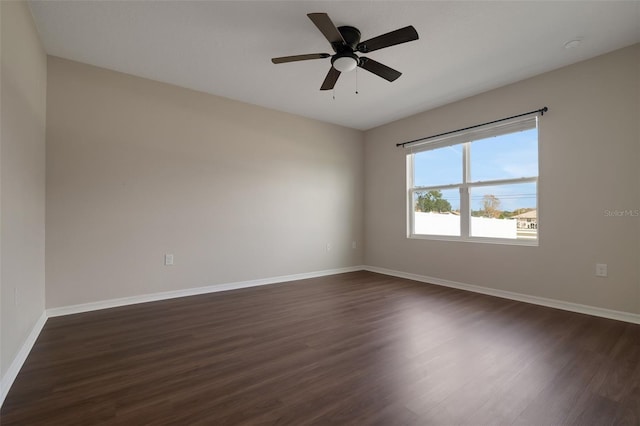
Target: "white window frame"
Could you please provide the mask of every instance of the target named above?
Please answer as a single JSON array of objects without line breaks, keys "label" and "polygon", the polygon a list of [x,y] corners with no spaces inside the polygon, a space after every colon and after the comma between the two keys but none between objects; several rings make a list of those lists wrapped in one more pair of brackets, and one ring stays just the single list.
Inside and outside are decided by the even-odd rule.
[{"label": "white window frame", "polygon": [[[410,152],[406,155],[407,185],[407,238],[448,241],[456,241],[511,245],[538,246],[540,238],[540,187],[539,183],[540,169],[540,132],[538,116],[519,118],[477,128],[411,145]],[[470,235],[471,213],[469,191],[473,188],[520,183],[536,183],[537,237],[534,239],[520,239],[476,237]],[[519,178],[469,182],[470,162],[470,149],[472,141],[533,129],[537,128],[538,170],[537,176],[532,176]],[[421,234],[415,234],[414,196],[415,192],[423,192],[433,190],[448,190],[457,188],[460,190],[460,236]],[[463,149],[462,158],[462,183],[428,186],[414,186],[414,154],[454,145],[461,145]]]}]

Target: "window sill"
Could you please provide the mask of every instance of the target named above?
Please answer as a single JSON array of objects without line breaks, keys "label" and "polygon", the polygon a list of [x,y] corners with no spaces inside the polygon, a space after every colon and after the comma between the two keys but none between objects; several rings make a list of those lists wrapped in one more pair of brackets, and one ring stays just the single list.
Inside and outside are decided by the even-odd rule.
[{"label": "window sill", "polygon": [[495,238],[473,237],[443,236],[415,234],[407,235],[407,239],[442,241],[455,242],[472,243],[489,244],[536,247],[539,246],[539,239],[533,239],[529,240],[523,239],[507,239]]}]

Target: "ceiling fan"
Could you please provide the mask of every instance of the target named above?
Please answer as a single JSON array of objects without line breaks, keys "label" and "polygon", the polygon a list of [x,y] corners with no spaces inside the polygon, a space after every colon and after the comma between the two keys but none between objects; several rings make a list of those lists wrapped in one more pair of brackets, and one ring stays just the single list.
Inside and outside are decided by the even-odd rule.
[{"label": "ceiling fan", "polygon": [[385,65],[366,57],[360,57],[354,52],[366,53],[411,41],[417,40],[419,36],[413,26],[409,26],[360,42],[361,33],[357,28],[350,26],[344,26],[336,27],[326,13],[311,13],[307,15],[331,44],[335,54],[323,53],[318,53],[272,58],[272,62],[276,64],[315,59],[331,58],[331,67],[321,86],[320,90],[329,90],[333,89],[341,73],[351,71],[357,67],[362,68],[391,82],[397,79],[402,73]]}]

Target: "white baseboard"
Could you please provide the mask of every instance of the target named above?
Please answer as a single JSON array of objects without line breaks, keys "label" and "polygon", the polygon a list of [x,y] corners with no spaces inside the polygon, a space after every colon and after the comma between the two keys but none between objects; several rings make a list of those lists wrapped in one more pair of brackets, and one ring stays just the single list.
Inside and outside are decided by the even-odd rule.
[{"label": "white baseboard", "polygon": [[558,309],[600,317],[622,321],[631,323],[640,324],[640,315],[628,312],[619,311],[552,299],[495,289],[468,284],[426,276],[371,266],[364,266],[363,269],[367,271],[403,278],[426,283],[459,289],[498,297],[513,300],[539,305]]},{"label": "white baseboard", "polygon": [[46,313],[48,317],[54,317],[98,310],[135,304],[203,294],[272,284],[319,277],[363,270],[362,266],[349,267],[296,274],[238,282],[225,283],[202,287],[156,293],[101,301],[47,309]]},{"label": "white baseboard", "polygon": [[29,354],[47,320],[46,312],[43,312],[39,319],[36,322],[28,336],[5,374],[0,381],[0,407],[1,407],[7,394]]}]

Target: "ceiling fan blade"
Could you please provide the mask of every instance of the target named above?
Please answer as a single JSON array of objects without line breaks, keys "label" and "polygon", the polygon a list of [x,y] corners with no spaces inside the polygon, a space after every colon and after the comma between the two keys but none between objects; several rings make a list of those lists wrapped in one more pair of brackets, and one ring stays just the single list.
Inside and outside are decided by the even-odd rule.
[{"label": "ceiling fan blade", "polygon": [[327,53],[318,53],[314,54],[310,54],[298,55],[282,57],[272,58],[271,61],[275,64],[291,62],[326,58],[330,57],[331,55]]},{"label": "ceiling fan blade", "polygon": [[307,15],[322,33],[325,37],[332,45],[337,44],[344,44],[345,42],[341,34],[329,17],[326,13],[309,13]]},{"label": "ceiling fan blade", "polygon": [[331,67],[320,89],[321,90],[329,90],[333,89],[341,73],[341,72],[337,70],[332,66]]},{"label": "ceiling fan blade", "polygon": [[400,44],[411,41],[417,40],[419,37],[417,32],[413,26],[409,26],[378,36],[360,43],[357,46],[357,50],[363,53],[366,53],[380,49]]},{"label": "ceiling fan blade", "polygon": [[365,57],[361,57],[358,66],[374,74],[391,82],[395,80],[400,77],[402,73],[376,61]]}]

